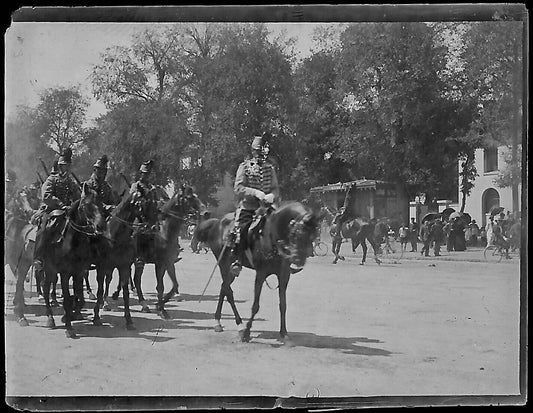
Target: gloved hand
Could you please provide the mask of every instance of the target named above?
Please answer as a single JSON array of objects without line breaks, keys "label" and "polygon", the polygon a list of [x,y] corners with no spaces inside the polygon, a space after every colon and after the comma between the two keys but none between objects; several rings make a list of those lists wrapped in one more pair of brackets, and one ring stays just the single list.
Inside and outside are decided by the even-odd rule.
[{"label": "gloved hand", "polygon": [[259,190],[256,189],[255,194],[254,192],[255,197],[256,197],[260,200],[264,200],[266,195],[265,194],[263,191]]},{"label": "gloved hand", "polygon": [[270,194],[266,194],[264,200],[266,203],[271,204],[274,202],[275,197],[273,193],[268,193]]}]

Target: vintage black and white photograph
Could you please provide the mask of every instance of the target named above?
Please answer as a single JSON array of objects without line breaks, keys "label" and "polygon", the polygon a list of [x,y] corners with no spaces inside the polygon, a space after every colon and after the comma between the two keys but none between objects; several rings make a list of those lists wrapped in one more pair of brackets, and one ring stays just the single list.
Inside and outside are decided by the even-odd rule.
[{"label": "vintage black and white photograph", "polygon": [[6,403],[15,409],[48,410],[198,408],[324,408],[486,405],[523,405],[527,400],[527,192],[528,12],[523,4],[482,4],[466,6],[267,6],[20,8],[5,31],[4,171],[5,175],[4,302]]}]

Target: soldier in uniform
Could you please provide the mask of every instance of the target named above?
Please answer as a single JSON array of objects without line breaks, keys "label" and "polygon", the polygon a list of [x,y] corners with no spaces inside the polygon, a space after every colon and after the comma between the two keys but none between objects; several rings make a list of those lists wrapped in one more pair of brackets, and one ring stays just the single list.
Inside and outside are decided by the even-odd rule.
[{"label": "soldier in uniform", "polygon": [[8,170],[5,179],[5,223],[7,224],[6,233],[10,228],[13,222],[12,218],[17,217],[15,218],[25,219],[29,218],[25,210],[21,191],[17,183],[17,177],[15,172],[11,170]]},{"label": "soldier in uniform", "polygon": [[242,256],[243,252],[242,243],[242,239],[245,235],[249,226],[253,220],[256,211],[261,205],[261,201],[271,205],[279,199],[279,188],[277,176],[274,166],[266,159],[269,152],[268,142],[266,140],[266,133],[261,136],[255,136],[251,145],[252,153],[251,159],[246,160],[239,165],[236,175],[234,187],[234,191],[239,201],[239,205],[235,213],[235,225],[230,242],[235,245],[232,250],[232,256],[231,273],[237,278],[242,268]]},{"label": "soldier in uniform", "polygon": [[42,213],[36,236],[36,240],[34,256],[34,264],[36,272],[42,272],[44,268],[43,265],[43,249],[48,241],[49,233],[46,229],[46,225],[49,213],[55,210],[60,209],[67,210],[73,202],[81,197],[81,191],[78,185],[72,178],[70,174],[72,159],[72,151],[68,148],[61,153],[57,162],[57,170],[55,167],[42,186],[42,203],[41,207]]},{"label": "soldier in uniform", "polygon": [[[157,228],[157,215],[155,212],[152,216],[141,216],[138,221],[145,224],[145,229],[138,230],[134,235],[136,248],[135,271],[136,274],[143,271],[145,262],[149,259],[151,255],[150,251],[153,246],[153,237],[150,231]],[[143,200],[149,203],[153,203],[153,211],[157,211],[158,197],[156,187],[150,182],[151,174],[153,170],[154,162],[152,159],[141,164],[140,169],[140,178],[130,186],[130,193],[137,193]],[[152,208],[148,208],[145,210],[152,210]]]},{"label": "soldier in uniform", "polygon": [[106,180],[106,178],[108,167],[108,159],[106,155],[104,155],[97,160],[93,166],[93,172],[90,178],[85,183],[93,190],[97,193],[97,200],[103,204],[104,212],[108,217],[117,203],[111,187]]}]

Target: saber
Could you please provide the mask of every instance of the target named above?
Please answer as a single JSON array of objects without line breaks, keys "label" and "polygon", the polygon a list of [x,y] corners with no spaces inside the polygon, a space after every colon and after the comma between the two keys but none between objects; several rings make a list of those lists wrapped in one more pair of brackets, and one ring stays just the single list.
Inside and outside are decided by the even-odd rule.
[{"label": "saber", "polygon": [[70,171],[72,172],[70,172],[73,177],[79,186],[82,187],[82,183],[81,182],[78,178],[74,173],[75,172]]},{"label": "saber", "polygon": [[223,256],[225,251],[228,244],[228,240],[227,239],[223,247],[215,265],[213,269],[206,285],[199,299],[199,303],[200,303],[210,283],[215,271],[221,260]]}]

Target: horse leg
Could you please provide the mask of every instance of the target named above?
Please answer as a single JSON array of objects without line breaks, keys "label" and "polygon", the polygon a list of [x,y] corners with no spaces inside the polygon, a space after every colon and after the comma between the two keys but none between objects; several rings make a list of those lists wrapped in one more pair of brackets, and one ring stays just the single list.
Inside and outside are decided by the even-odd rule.
[{"label": "horse leg", "polygon": [[179,294],[178,289],[179,287],[176,275],[175,267],[173,262],[166,261],[166,271],[168,274],[172,282],[172,289],[164,296],[163,303],[167,303],[176,293],[178,296],[178,301],[182,301],[179,298]]},{"label": "horse leg", "polygon": [[164,293],[164,283],[163,278],[166,271],[165,264],[163,263],[155,263],[156,281],[156,288],[158,301],[157,304],[157,313],[161,318],[166,320],[170,318],[167,312],[164,307],[165,302],[163,297]]},{"label": "horse leg", "polygon": [[[139,302],[142,308],[141,311],[142,312],[150,313],[151,312],[147,303],[144,298],[141,285],[141,279],[145,263],[135,262],[134,267],[135,269],[134,278],[133,278],[138,297]],[[131,276],[131,270],[130,273]]]},{"label": "horse leg", "polygon": [[[107,311],[109,311],[111,308],[108,301],[109,293],[109,289],[112,278],[113,270],[111,269],[108,271],[106,271],[105,276],[105,290],[103,296],[103,309]],[[120,281],[119,284],[120,286]]]},{"label": "horse leg", "polygon": [[332,251],[335,257],[333,263],[334,264],[336,264],[340,258],[338,254],[340,249],[340,243],[339,243],[335,240],[333,240],[332,245]]},{"label": "horse leg", "polygon": [[119,274],[120,285],[122,286],[124,306],[124,315],[126,322],[126,328],[129,330],[135,330],[131,316],[129,305],[129,292],[128,285],[131,274],[131,265],[126,264],[118,268]]},{"label": "horse leg", "polygon": [[59,304],[57,300],[57,289],[58,277],[57,272],[54,276],[54,279],[50,282],[52,282],[51,297],[52,297],[51,304],[52,307],[59,307]]},{"label": "horse leg", "polygon": [[250,342],[250,332],[253,321],[255,316],[259,310],[259,302],[262,289],[265,278],[264,274],[256,270],[256,275],[254,287],[254,299],[252,307],[252,311],[251,316],[246,325],[246,328],[242,331],[241,338],[243,342]]},{"label": "horse leg", "polygon": [[73,277],[73,290],[74,294],[73,297],[73,320],[82,320],[84,319],[81,313],[85,303],[83,291],[83,280],[84,282],[83,276],[76,272]]},{"label": "horse leg", "polygon": [[70,296],[69,281],[70,277],[69,274],[62,273],[60,279],[61,277],[61,282],[63,301],[64,314],[63,319],[65,326],[66,331],[65,331],[67,338],[75,338],[76,335],[72,328],[72,324],[71,324],[73,305],[72,307],[73,297]]},{"label": "horse leg", "polygon": [[374,259],[375,261],[378,265],[381,264],[381,260],[379,258],[380,246],[376,244],[376,242],[372,240],[369,239],[369,243],[370,243],[373,249],[374,253]]},{"label": "horse leg", "polygon": [[[15,272],[16,280],[15,296],[13,301],[14,307],[14,313],[20,326],[28,326],[28,322],[24,314],[24,287],[25,275],[29,268],[29,265],[24,265],[24,268],[20,272],[18,268]],[[25,269],[27,271],[22,271]]]},{"label": "horse leg", "polygon": [[286,265],[283,264],[281,274],[278,274],[278,283],[279,287],[278,289],[279,299],[280,321],[280,339],[288,344],[290,342],[289,338],[287,334],[286,321],[286,292],[290,276],[288,269],[289,268],[285,269]]},{"label": "horse leg", "polygon": [[368,250],[367,245],[364,239],[363,238],[360,242],[363,250],[363,255],[362,260],[360,264],[360,265],[364,265],[366,261],[367,251]]},{"label": "horse leg", "polygon": [[[50,274],[50,270],[45,269],[43,278],[42,283],[42,291],[45,304],[47,318],[47,322],[46,326],[49,328],[55,328],[56,326],[53,316],[53,312],[52,307],[50,301],[50,291],[52,283]],[[57,273],[53,275],[57,278]]]},{"label": "horse leg", "polygon": [[89,277],[89,272],[88,270],[84,272],[84,277],[86,288],[88,295],[89,299],[94,300],[96,299],[95,295],[94,295],[90,286]]},{"label": "horse leg", "polygon": [[103,301],[104,289],[104,279],[107,274],[101,267],[97,267],[96,271],[97,285],[98,285],[97,290],[97,297],[95,305],[93,309],[94,316],[93,319],[93,324],[97,326],[103,325],[99,314],[100,308],[103,304],[104,300]]}]

